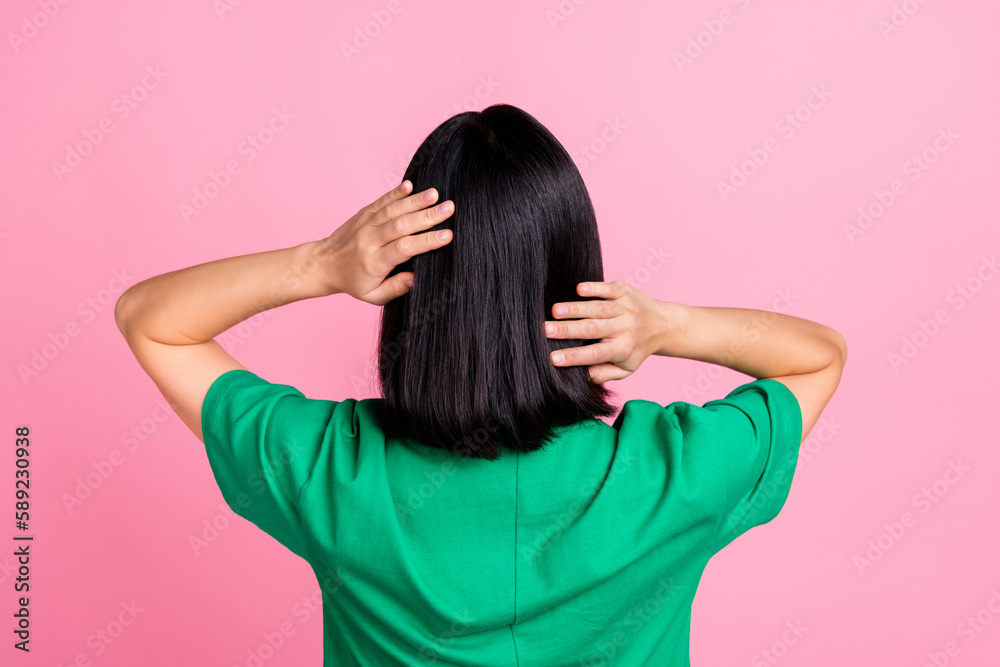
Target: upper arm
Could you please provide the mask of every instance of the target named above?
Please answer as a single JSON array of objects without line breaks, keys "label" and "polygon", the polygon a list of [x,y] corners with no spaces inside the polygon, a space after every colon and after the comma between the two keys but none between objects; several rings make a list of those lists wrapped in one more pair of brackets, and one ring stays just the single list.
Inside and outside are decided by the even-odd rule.
[{"label": "upper arm", "polygon": [[799,403],[802,415],[802,441],[806,438],[820,416],[839,385],[847,356],[846,344],[841,336],[840,341],[840,359],[836,360],[824,369],[810,373],[792,375],[770,378],[785,385],[795,396]]},{"label": "upper arm", "polygon": [[188,345],[170,345],[157,342],[140,335],[129,335],[116,306],[116,321],[131,350],[144,371],[148,374],[173,410],[196,436],[204,442],[201,420],[203,402],[213,382],[225,372],[245,368],[214,340]]}]

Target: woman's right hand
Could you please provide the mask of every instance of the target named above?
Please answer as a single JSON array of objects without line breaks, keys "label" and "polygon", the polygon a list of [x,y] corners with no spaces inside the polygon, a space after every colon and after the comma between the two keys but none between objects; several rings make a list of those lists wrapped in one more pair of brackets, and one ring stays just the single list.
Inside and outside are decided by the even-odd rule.
[{"label": "woman's right hand", "polygon": [[561,302],[553,305],[552,315],[558,321],[545,321],[546,338],[567,339],[601,340],[596,343],[553,351],[549,359],[557,367],[588,365],[591,381],[596,384],[623,379],[635,371],[647,357],[660,351],[668,319],[666,312],[672,304],[659,301],[622,281],[609,282],[582,282],[577,285],[577,293],[585,297],[600,297],[600,300]]}]

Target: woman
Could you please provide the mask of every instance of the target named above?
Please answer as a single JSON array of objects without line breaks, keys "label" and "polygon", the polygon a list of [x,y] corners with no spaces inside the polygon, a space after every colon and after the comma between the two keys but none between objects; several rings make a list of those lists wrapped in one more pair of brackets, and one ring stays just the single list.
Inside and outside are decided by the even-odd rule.
[{"label": "woman", "polygon": [[[229,506],[311,563],[323,591],[324,664],[599,665],[688,665],[691,604],[708,559],[742,533],[775,517],[787,498],[800,446],[839,384],[846,357],[845,339],[829,327],[795,317],[748,309],[695,307],[653,298],[622,282],[604,282],[595,215],[581,176],[559,141],[531,116],[512,106],[496,105],[479,112],[458,113],[427,137],[410,164],[403,183],[361,210],[325,240],[215,261],[147,279],[122,294],[115,319],[138,361],[190,429],[204,442],[212,471]],[[383,307],[379,356],[380,399],[309,400],[293,386],[270,383],[243,367],[212,338],[262,310],[338,292]],[[626,378],[650,355],[681,357],[726,366],[758,379],[703,405],[627,400],[612,426],[597,418],[614,414],[604,382]]]}]

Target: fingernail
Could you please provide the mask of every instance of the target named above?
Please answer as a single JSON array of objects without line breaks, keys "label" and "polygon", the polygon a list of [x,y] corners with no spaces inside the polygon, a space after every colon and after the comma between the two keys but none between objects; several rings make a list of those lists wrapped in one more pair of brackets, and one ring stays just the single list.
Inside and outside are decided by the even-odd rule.
[{"label": "fingernail", "polygon": [[412,279],[407,279],[406,282],[407,287],[408,287],[412,288],[414,283]]},{"label": "fingernail", "polygon": [[449,200],[439,205],[436,209],[437,213],[442,214],[446,214],[450,212],[452,208],[452,204]]},{"label": "fingernail", "polygon": [[557,328],[554,323],[545,323],[545,331],[547,335],[551,335],[556,333]]},{"label": "fingernail", "polygon": [[435,196],[435,192],[432,190],[428,190],[421,194],[421,200],[428,203],[434,200]]},{"label": "fingernail", "polygon": [[555,307],[554,312],[557,315],[563,315],[567,314],[568,309],[566,306],[560,305]]},{"label": "fingernail", "polygon": [[553,361],[558,364],[559,363],[563,363],[565,359],[564,354],[560,352],[555,352],[552,356]]},{"label": "fingernail", "polygon": [[580,291],[581,293],[585,293],[590,291],[590,286],[587,284],[582,284],[580,287]]},{"label": "fingernail", "polygon": [[436,237],[437,240],[444,240],[450,237],[450,230],[441,230],[437,232]]}]

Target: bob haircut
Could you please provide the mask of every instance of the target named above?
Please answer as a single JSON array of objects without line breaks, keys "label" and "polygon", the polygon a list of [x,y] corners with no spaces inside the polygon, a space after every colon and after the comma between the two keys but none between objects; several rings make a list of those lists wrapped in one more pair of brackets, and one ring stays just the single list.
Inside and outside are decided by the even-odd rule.
[{"label": "bob haircut", "polygon": [[462,112],[443,122],[421,143],[402,179],[412,181],[414,193],[433,187],[439,191],[438,201],[453,200],[454,214],[429,230],[452,229],[452,241],[443,247],[416,255],[393,269],[390,275],[412,270],[415,283],[408,293],[383,305],[379,339],[379,378],[384,400],[380,426],[387,437],[407,437],[472,458],[496,460],[504,449],[527,453],[542,448],[555,433],[554,428],[616,412],[608,400],[613,391],[591,381],[587,366],[554,367],[549,352],[597,341],[546,338],[543,325],[556,301],[589,300],[576,294],[576,285],[583,281],[603,281],[602,259],[595,213],[585,184],[571,157],[555,137],[531,115],[511,105],[497,104],[478,112]]}]

